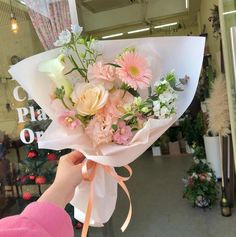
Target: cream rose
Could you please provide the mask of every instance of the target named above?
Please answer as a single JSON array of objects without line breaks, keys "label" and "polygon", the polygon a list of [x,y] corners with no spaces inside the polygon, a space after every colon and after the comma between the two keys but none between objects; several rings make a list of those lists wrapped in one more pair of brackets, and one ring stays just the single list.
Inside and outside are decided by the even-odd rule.
[{"label": "cream rose", "polygon": [[109,94],[107,90],[101,85],[97,85],[90,83],[77,83],[71,95],[71,100],[75,103],[75,107],[78,113],[83,116],[89,115],[93,115],[106,104],[108,97]]}]

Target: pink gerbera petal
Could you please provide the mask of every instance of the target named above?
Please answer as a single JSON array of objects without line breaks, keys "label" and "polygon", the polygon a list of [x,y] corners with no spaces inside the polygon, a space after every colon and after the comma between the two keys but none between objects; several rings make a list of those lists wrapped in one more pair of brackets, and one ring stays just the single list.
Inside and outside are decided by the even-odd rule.
[{"label": "pink gerbera petal", "polygon": [[151,71],[145,58],[141,56],[134,52],[125,52],[120,58],[116,60],[116,63],[120,66],[117,70],[117,74],[120,80],[127,84],[131,87],[136,90],[137,88],[143,89],[149,86],[152,79],[152,76]]}]

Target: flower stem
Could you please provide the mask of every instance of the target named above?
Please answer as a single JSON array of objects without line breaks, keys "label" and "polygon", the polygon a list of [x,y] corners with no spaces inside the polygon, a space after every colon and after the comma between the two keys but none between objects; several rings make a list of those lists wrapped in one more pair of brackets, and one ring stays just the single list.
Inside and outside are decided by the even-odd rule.
[{"label": "flower stem", "polygon": [[65,108],[67,108],[69,111],[70,109],[66,104],[63,98],[61,98],[61,100]]}]

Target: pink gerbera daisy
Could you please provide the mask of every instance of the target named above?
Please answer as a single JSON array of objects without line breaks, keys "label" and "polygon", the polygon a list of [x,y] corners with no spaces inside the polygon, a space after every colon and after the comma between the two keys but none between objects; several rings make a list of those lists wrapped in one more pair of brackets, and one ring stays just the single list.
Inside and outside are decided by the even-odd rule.
[{"label": "pink gerbera daisy", "polygon": [[125,52],[120,58],[116,60],[116,63],[120,66],[117,70],[117,74],[122,81],[127,84],[134,89],[137,90],[138,88],[143,89],[149,86],[152,79],[152,76],[151,71],[145,58],[141,56],[134,52]]}]

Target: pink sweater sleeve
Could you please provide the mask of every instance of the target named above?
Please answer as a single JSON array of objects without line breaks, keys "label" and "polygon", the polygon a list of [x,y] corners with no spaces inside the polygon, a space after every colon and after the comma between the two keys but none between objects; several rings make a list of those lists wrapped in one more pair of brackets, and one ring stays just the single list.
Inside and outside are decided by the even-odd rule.
[{"label": "pink sweater sleeve", "polygon": [[63,209],[56,206],[52,204],[44,202],[33,202],[25,208],[25,210],[19,215],[5,218],[0,220],[0,237],[74,237],[73,229],[70,217]]}]

